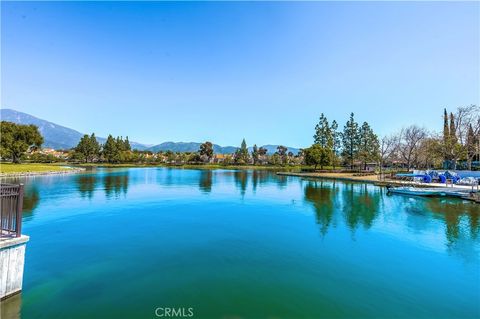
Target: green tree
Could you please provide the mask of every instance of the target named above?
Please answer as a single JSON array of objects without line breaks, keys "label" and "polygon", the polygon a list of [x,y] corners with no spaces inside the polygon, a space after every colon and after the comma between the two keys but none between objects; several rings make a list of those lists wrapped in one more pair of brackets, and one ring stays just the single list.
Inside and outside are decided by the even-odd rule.
[{"label": "green tree", "polygon": [[443,122],[444,120],[443,127],[443,145],[444,161],[446,162],[450,162],[452,158],[452,152],[451,139],[449,125],[449,121],[448,114],[446,108],[444,110]]},{"label": "green tree", "polygon": [[453,113],[451,111],[450,116],[450,139],[451,155],[453,163],[453,169],[456,169],[457,161],[462,158],[465,158],[467,152],[466,147],[460,143],[459,144],[459,139],[457,137],[457,130],[455,117]]},{"label": "green tree", "polygon": [[326,166],[330,164],[330,152],[327,148],[323,147],[319,144],[313,144],[312,146],[303,150],[304,159],[306,164],[309,165],[314,165],[315,169],[316,169],[318,165],[320,165],[322,170],[324,166]]},{"label": "green tree", "polygon": [[[171,163],[175,161],[176,160],[176,156],[175,153],[170,150],[167,150],[165,153],[166,158],[168,163]],[[191,160],[194,161],[194,159]],[[197,153],[196,155],[198,155]]]},{"label": "green tree", "polygon": [[131,151],[131,147],[128,136],[126,136],[126,138],[124,142],[124,150],[129,151]]},{"label": "green tree", "polygon": [[282,162],[281,157],[277,154],[279,153],[274,153],[269,159],[269,163],[272,165],[280,165]]},{"label": "green tree", "polygon": [[354,113],[351,113],[350,118],[345,125],[342,135],[342,142],[343,146],[342,155],[345,161],[350,164],[350,168],[353,169],[354,165],[354,160],[356,160],[358,156],[359,144],[360,144],[359,137],[359,132],[358,123],[354,119]]},{"label": "green tree", "polygon": [[471,123],[468,128],[466,144],[467,154],[467,159],[468,169],[471,170],[472,168],[472,162],[474,158],[478,153],[480,148],[480,137],[477,133],[476,135]]},{"label": "green tree", "polygon": [[287,147],[283,146],[284,145],[279,145],[278,147],[277,145],[277,150],[275,154],[277,154],[280,158],[282,164],[287,164]]},{"label": "green tree", "polygon": [[123,139],[123,137],[117,136],[115,140],[116,147],[119,152],[121,152],[125,151],[125,145]]},{"label": "green tree", "polygon": [[267,153],[268,153],[267,149],[263,147],[259,147],[258,150],[258,154],[257,159],[258,163],[263,164],[267,163],[268,162],[268,158]]},{"label": "green tree", "polygon": [[331,127],[330,127],[327,119],[324,115],[322,112],[318,123],[315,128],[314,143],[320,145],[324,148],[330,148],[332,145],[332,140]]},{"label": "green tree", "polygon": [[443,136],[444,144],[448,144],[447,143],[450,137],[450,133],[448,121],[448,114],[446,108],[444,110],[444,117],[443,132]]},{"label": "green tree", "polygon": [[75,152],[78,153],[85,162],[92,162],[94,158],[98,156],[100,152],[100,146],[96,138],[94,133],[92,133],[90,137],[86,134],[81,138],[79,142],[75,148]]},{"label": "green tree", "polygon": [[336,166],[339,148],[340,148],[341,142],[340,140],[341,134],[338,130],[338,124],[334,119],[330,127],[331,137],[331,163],[333,167],[334,171]]},{"label": "green tree", "polygon": [[221,163],[224,165],[229,165],[233,163],[234,162],[232,156],[233,155],[227,154],[226,154],[224,158],[224,161]]},{"label": "green tree", "polygon": [[359,153],[358,151],[359,158],[363,163],[365,170],[368,161],[378,161],[379,145],[379,141],[377,135],[373,131],[367,122],[364,122],[361,127],[359,131]]},{"label": "green tree", "polygon": [[94,133],[92,133],[90,137],[90,141],[92,154],[92,159],[100,156],[101,148],[101,146],[96,137]]},{"label": "green tree", "polygon": [[455,169],[457,160],[461,157],[465,155],[466,151],[464,147],[459,143],[457,136],[457,132],[455,115],[451,112],[449,116],[445,108],[444,110],[444,118],[443,139],[444,159],[446,167]]},{"label": "green tree", "polygon": [[104,145],[103,146],[103,155],[105,160],[110,163],[114,163],[119,161],[120,157],[120,151],[118,147],[119,145],[118,140],[114,139],[112,135],[109,135]]},{"label": "green tree", "polygon": [[5,121],[0,122],[0,153],[3,158],[11,158],[13,163],[19,163],[21,156],[25,153],[32,147],[40,147],[43,142],[43,137],[39,132],[37,126],[33,125],[21,125]]},{"label": "green tree", "polygon": [[115,161],[118,162],[130,162],[128,161],[136,162],[140,162],[145,161],[146,157],[146,153],[142,152],[137,152],[134,157],[131,151],[130,141],[129,143],[128,138],[127,136],[125,141],[122,136],[120,136],[115,139],[116,148],[117,152]]},{"label": "green tree", "polygon": [[211,142],[207,141],[206,142],[201,144],[199,150],[199,154],[203,161],[205,162],[209,162],[213,157],[214,152],[213,149],[213,145]]},{"label": "green tree", "polygon": [[458,141],[456,134],[456,128],[454,115],[451,111],[450,116],[450,121],[449,134],[451,141],[452,145],[456,144]]},{"label": "green tree", "polygon": [[268,150],[266,148],[262,147],[261,146],[258,150],[258,154],[259,156],[263,156],[267,155]]},{"label": "green tree", "polygon": [[259,156],[258,148],[256,144],[254,144],[251,154],[252,155],[253,163],[254,165],[258,164]]},{"label": "green tree", "polygon": [[240,149],[237,150],[235,154],[235,162],[238,164],[244,164],[248,163],[249,158],[249,154],[245,139],[243,139],[241,145]]}]

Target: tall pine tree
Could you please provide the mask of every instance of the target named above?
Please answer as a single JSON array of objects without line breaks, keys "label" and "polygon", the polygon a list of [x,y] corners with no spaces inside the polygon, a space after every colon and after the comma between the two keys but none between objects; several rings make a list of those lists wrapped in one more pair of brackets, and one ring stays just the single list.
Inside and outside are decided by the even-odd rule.
[{"label": "tall pine tree", "polygon": [[444,165],[447,169],[449,167],[453,158],[453,148],[451,134],[451,129],[449,125],[449,117],[446,108],[445,107],[444,112],[443,121],[444,119],[443,128],[443,147]]},{"label": "tall pine tree", "polygon": [[119,151],[117,140],[112,137],[112,135],[109,135],[104,145],[103,146],[103,154],[104,158],[107,162],[112,163],[118,162],[118,161],[120,157],[120,149]]},{"label": "tall pine tree", "polygon": [[248,163],[249,155],[248,149],[247,146],[245,139],[243,139],[241,145],[242,146],[238,149],[237,150],[235,154],[235,162],[238,164],[244,164]]},{"label": "tall pine tree", "polygon": [[81,155],[85,161],[85,162],[89,162],[93,161],[93,159],[99,155],[100,151],[100,146],[96,138],[94,133],[93,132],[91,136],[85,135],[81,138],[79,142],[75,148],[76,153]]},{"label": "tall pine tree", "polygon": [[363,163],[364,169],[366,169],[367,163],[370,161],[376,161],[378,157],[379,145],[378,137],[373,131],[367,122],[364,122],[360,128],[359,133],[359,153],[358,151],[359,158]]},{"label": "tall pine tree", "polygon": [[338,132],[338,124],[334,119],[330,127],[331,137],[331,163],[333,167],[334,171],[335,170],[339,147],[340,149],[340,132]]},{"label": "tall pine tree", "polygon": [[320,115],[319,121],[315,128],[314,143],[319,145],[327,149],[331,147],[332,142],[331,129],[328,122],[327,118],[325,117],[323,113],[321,113],[321,117]]},{"label": "tall pine tree", "polygon": [[252,155],[253,163],[254,165],[258,164],[259,157],[258,148],[256,144],[254,144],[251,154]]},{"label": "tall pine tree", "polygon": [[124,142],[124,150],[127,151],[131,151],[131,147],[128,136],[126,136],[126,138]]},{"label": "tall pine tree", "polygon": [[454,115],[451,111],[450,116],[450,120],[449,135],[451,143],[451,146],[454,147],[454,146],[457,142],[456,129]]},{"label": "tall pine tree", "polygon": [[354,113],[351,113],[350,118],[345,125],[342,134],[342,145],[343,143],[342,155],[345,161],[350,164],[352,170],[354,166],[354,162],[358,157],[358,153],[360,141],[359,140],[359,131],[358,124],[354,118]]}]

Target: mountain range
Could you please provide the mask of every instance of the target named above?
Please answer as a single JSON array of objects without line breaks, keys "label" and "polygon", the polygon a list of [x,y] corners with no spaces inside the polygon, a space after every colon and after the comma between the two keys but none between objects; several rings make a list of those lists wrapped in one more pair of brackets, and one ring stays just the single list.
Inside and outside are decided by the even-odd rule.
[{"label": "mountain range", "polygon": [[[0,120],[25,125],[32,124],[37,126],[44,139],[43,147],[58,149],[69,149],[75,147],[84,134],[70,128],[38,118],[28,114],[11,109],[0,109]],[[193,152],[197,151],[202,143],[196,142],[166,142],[156,145],[151,145],[130,141],[132,149],[143,150],[148,150],[154,152],[169,150],[175,152]],[[213,143],[214,153],[221,154],[229,154],[235,152],[238,147],[230,146],[221,146]],[[273,154],[276,150],[278,145],[263,145],[262,147],[266,148],[269,154]],[[288,147],[288,151],[298,154],[298,148]],[[104,143],[107,139],[103,137],[97,137],[98,143]],[[248,149],[251,151],[251,147]]]}]

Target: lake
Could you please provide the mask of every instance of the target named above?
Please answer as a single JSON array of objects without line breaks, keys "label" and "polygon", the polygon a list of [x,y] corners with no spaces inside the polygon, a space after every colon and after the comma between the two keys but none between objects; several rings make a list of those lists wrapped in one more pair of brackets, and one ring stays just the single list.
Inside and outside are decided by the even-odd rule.
[{"label": "lake", "polygon": [[387,195],[386,189],[368,184],[279,176],[264,170],[198,170],[155,168],[99,169],[80,174],[41,176],[21,180],[26,184],[23,232],[31,237],[27,250],[22,294],[3,303],[3,311],[14,317],[31,318],[155,318],[159,308],[191,309],[195,318],[478,318],[480,314],[480,205],[455,199],[429,199]]}]

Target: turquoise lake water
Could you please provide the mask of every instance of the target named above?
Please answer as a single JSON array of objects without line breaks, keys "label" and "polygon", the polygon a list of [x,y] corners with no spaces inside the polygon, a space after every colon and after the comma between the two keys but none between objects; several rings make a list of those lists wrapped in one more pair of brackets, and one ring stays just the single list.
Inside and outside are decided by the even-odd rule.
[{"label": "turquoise lake water", "polygon": [[385,189],[368,184],[313,180],[279,176],[267,171],[223,170],[192,170],[157,168],[131,168],[127,169],[99,169],[83,174],[41,176],[22,180],[26,185],[26,191],[23,232],[32,237],[27,246],[23,293],[2,304],[2,315],[17,318],[155,318],[157,308],[191,309],[195,318],[480,318],[480,205],[453,199],[429,199],[387,195]]}]

